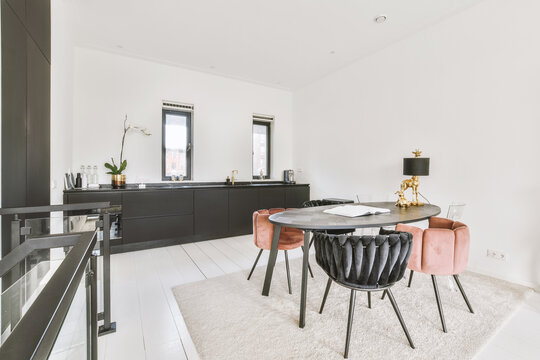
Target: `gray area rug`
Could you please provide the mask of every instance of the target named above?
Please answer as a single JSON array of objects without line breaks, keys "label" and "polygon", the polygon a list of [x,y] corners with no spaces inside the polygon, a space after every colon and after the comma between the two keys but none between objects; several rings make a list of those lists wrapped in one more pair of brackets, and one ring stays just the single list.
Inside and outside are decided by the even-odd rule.
[{"label": "gray area rug", "polygon": [[[248,270],[177,287],[173,291],[196,348],[203,359],[343,359],[350,290],[333,283],[322,315],[318,313],[328,276],[317,266],[312,256],[311,262],[315,278],[309,278],[306,323],[304,330],[298,327],[301,269],[301,259],[292,261],[293,296],[288,294],[284,263],[276,264],[269,298],[261,295],[266,266],[258,266],[250,281],[246,280]],[[475,312],[469,312],[460,293],[451,291],[446,277],[438,277],[448,331],[445,335],[442,330],[430,276],[415,272],[411,288],[407,288],[405,279],[391,288],[416,347],[411,349],[388,299],[380,300],[381,293],[372,293],[372,309],[367,308],[367,295],[363,292],[357,292],[355,312],[349,359],[471,359],[511,315],[531,292],[528,288],[474,273],[464,273],[460,278]]]}]

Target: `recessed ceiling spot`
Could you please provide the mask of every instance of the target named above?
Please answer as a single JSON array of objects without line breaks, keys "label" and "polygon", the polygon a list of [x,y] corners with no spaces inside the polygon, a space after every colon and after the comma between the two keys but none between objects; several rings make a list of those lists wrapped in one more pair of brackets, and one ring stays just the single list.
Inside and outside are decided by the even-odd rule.
[{"label": "recessed ceiling spot", "polygon": [[387,16],[385,15],[380,15],[375,18],[375,22],[381,24],[379,23],[383,23],[387,20]]},{"label": "recessed ceiling spot", "polygon": [[333,54],[331,55],[335,54],[335,51],[331,50],[333,51],[330,51],[330,54]]}]

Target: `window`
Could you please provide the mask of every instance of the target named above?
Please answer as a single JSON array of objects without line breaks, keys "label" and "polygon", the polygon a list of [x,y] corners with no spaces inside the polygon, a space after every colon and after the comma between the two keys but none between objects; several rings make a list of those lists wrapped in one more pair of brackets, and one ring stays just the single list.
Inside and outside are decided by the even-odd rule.
[{"label": "window", "polygon": [[265,179],[270,179],[271,155],[271,124],[273,120],[273,116],[253,115],[252,142],[252,152],[253,160],[252,171],[253,179],[259,179],[261,176],[261,171]]},{"label": "window", "polygon": [[162,114],[162,180],[171,180],[182,175],[184,180],[192,180],[192,142],[191,138],[192,118],[192,112],[193,106],[164,103]]}]

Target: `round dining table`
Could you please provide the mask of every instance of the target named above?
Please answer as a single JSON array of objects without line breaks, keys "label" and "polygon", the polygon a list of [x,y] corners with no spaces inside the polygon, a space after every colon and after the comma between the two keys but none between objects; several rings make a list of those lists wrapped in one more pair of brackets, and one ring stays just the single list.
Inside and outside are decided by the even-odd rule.
[{"label": "round dining table", "polygon": [[366,202],[346,205],[361,205],[387,209],[391,212],[354,217],[350,217],[326,213],[323,211],[344,205],[332,205],[288,210],[271,215],[268,220],[275,225],[262,294],[268,296],[277,255],[279,238],[282,226],[304,230],[304,248],[303,257],[299,327],[303,328],[305,323],[308,269],[310,234],[314,231],[336,230],[379,227],[395,225],[399,223],[408,223],[421,221],[440,214],[441,210],[437,205],[427,204],[420,206],[412,206],[407,208],[397,207],[394,202]]}]

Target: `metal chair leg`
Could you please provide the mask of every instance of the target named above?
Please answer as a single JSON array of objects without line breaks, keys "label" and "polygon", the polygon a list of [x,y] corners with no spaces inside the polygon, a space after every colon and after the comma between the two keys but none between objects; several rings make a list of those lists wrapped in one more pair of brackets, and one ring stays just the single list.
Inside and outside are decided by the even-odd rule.
[{"label": "metal chair leg", "polygon": [[385,300],[384,299],[386,295],[386,290],[384,290],[383,293],[382,297],[381,295],[381,300]]},{"label": "metal chair leg", "polygon": [[350,340],[354,313],[355,301],[356,294],[355,290],[351,290],[348,319],[347,330],[345,349],[344,354],[344,358],[348,358]]},{"label": "metal chair leg", "polygon": [[[311,268],[309,262],[308,263],[308,269],[311,277],[314,278],[314,276]],[[301,246],[302,251],[304,252],[304,246]]]},{"label": "metal chair leg", "polygon": [[371,292],[369,291],[367,292],[368,302],[368,308],[372,309],[370,308],[372,307],[371,305]]},{"label": "metal chair leg", "polygon": [[474,313],[473,309],[469,301],[461,284],[459,278],[458,274],[454,275],[453,276],[464,299],[471,313]]},{"label": "metal chair leg", "polygon": [[410,288],[414,272],[413,270],[410,270],[409,280],[408,283],[408,287]]},{"label": "metal chair leg", "polygon": [[446,334],[447,330],[444,315],[441,301],[436,279],[435,275],[431,275],[432,280],[435,294],[438,308],[440,316],[443,329],[443,330]]},{"label": "metal chair leg", "polygon": [[291,286],[291,282],[289,265],[288,254],[287,250],[284,250],[285,255],[285,259],[287,275],[288,286],[289,294],[292,294]]},{"label": "metal chair leg", "polygon": [[394,310],[399,320],[403,330],[404,331],[409,343],[412,349],[416,348],[415,347],[409,333],[405,323],[401,315],[400,311],[393,295],[390,289],[385,290],[385,292],[387,292],[391,303]]},{"label": "metal chair leg", "polygon": [[251,270],[248,276],[247,280],[250,280],[251,277],[262,253],[263,251],[263,249],[261,249],[258,254]]},{"label": "metal chair leg", "polygon": [[319,313],[322,314],[325,304],[332,282],[332,280],[329,276],[328,280],[323,298],[320,308]]}]

